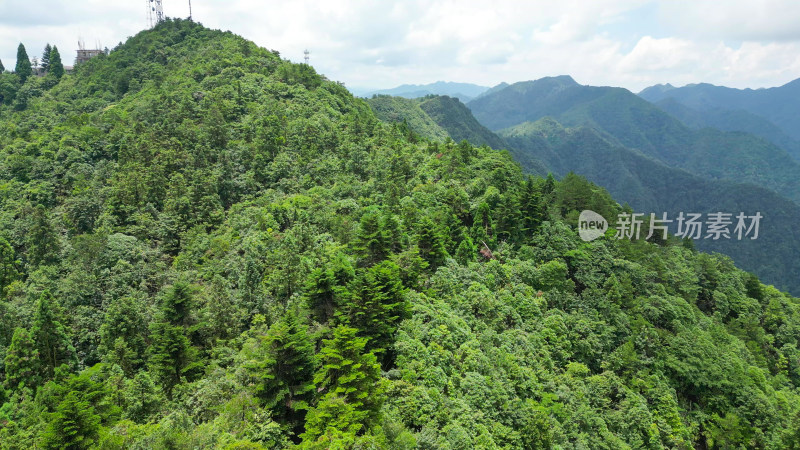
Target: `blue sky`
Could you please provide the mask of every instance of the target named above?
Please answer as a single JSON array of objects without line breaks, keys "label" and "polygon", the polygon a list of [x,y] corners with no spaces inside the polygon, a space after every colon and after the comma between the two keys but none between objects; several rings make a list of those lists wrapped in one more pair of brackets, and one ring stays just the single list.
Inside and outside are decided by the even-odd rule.
[{"label": "blue sky", "polygon": [[[441,80],[467,82],[491,86],[503,81],[512,82],[568,73],[582,84],[622,86],[635,91],[656,83],[683,84],[705,82],[741,88],[774,87],[800,77],[800,2],[793,0],[692,0],[653,1],[641,0],[592,1],[567,0],[547,1],[357,0],[271,2],[251,0],[193,0],[194,19],[207,26],[235,32],[294,61],[301,61],[305,47],[311,51],[311,63],[322,73],[353,88],[386,88],[406,83],[422,84]],[[66,63],[73,60],[79,37],[91,47],[97,42],[110,48],[146,27],[146,0],[108,3],[100,0],[14,2],[3,0],[0,4],[0,58],[8,69],[14,66],[17,43],[23,42],[31,56],[40,55],[46,42],[57,44]],[[188,1],[163,0],[167,16],[187,17]]]}]

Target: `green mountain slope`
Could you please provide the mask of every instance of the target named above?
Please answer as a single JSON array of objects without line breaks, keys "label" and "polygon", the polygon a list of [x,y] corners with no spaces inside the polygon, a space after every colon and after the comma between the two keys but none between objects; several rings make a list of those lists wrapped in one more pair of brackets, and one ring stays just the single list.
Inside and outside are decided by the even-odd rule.
[{"label": "green mountain slope", "polygon": [[458,99],[445,96],[432,96],[422,100],[419,107],[449,134],[454,141],[468,140],[472,145],[487,145],[496,149],[504,149],[506,145],[503,140],[479,123],[473,116],[468,108]]},{"label": "green mountain slope", "polygon": [[800,302],[735,267],[729,258],[696,252],[675,239],[627,242],[604,236],[588,244],[579,239],[574,218],[586,207],[610,216],[621,210],[606,192],[580,177],[527,178],[508,153],[463,143],[416,142],[400,127],[381,123],[365,101],[353,97],[344,87],[237,36],[184,21],[167,21],[84,65],[60,81],[30,78],[22,87],[3,75],[26,101],[0,106],[0,379],[0,445],[4,448],[573,448],[612,447],[785,448],[798,445],[800,422]]},{"label": "green mountain slope", "polygon": [[796,202],[800,202],[800,165],[785,151],[764,140],[748,134],[725,132],[707,128],[696,130],[688,127],[668,114],[628,91],[620,88],[581,86],[568,77],[558,77],[518,83],[500,91],[473,101],[468,105],[477,119],[491,129],[496,130],[550,116],[566,126],[588,125],[606,133],[624,147],[636,149],[673,167],[680,168],[705,178],[749,182],[772,190]]},{"label": "green mountain slope", "polygon": [[800,272],[800,264],[796,255],[800,255],[800,242],[796,237],[795,223],[800,223],[800,207],[768,190],[751,185],[720,180],[708,180],[679,169],[675,169],[635,151],[611,143],[596,131],[587,127],[565,128],[551,119],[543,119],[534,123],[529,122],[504,130],[500,133],[510,145],[515,159],[522,162],[531,158],[544,164],[555,174],[561,177],[573,171],[585,176],[591,181],[606,188],[616,200],[628,202],[637,211],[660,213],[667,212],[672,219],[680,213],[713,213],[719,211],[735,213],[744,212],[751,214],[760,212],[764,215],[758,240],[716,240],[704,239],[694,243],[698,248],[710,252],[720,252],[730,256],[738,265],[783,289],[800,293],[800,286],[796,274]]},{"label": "green mountain slope", "polygon": [[449,136],[448,132],[438,125],[436,121],[432,118],[421,108],[419,100],[383,95],[379,95],[366,100],[375,114],[381,121],[389,123],[405,123],[414,132],[425,138],[437,141],[442,141]]}]

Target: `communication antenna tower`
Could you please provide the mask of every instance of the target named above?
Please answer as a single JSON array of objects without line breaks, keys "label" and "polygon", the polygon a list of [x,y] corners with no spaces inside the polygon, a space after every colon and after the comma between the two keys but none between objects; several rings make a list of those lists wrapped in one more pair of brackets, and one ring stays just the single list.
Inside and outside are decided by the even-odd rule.
[{"label": "communication antenna tower", "polygon": [[191,0],[189,0],[189,20],[192,21],[192,7]]},{"label": "communication antenna tower", "polygon": [[148,24],[150,28],[154,27],[156,25],[161,22],[165,19],[162,0],[147,0],[148,16]]},{"label": "communication antenna tower", "polygon": [[304,62],[307,66],[309,63],[310,56],[310,51],[307,49],[305,50],[304,51]]}]

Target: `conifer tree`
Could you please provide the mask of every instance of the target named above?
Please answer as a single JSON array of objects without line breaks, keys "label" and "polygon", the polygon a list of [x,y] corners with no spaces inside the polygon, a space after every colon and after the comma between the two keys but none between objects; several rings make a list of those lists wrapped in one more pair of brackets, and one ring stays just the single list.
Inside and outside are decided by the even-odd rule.
[{"label": "conifer tree", "polygon": [[514,241],[520,236],[519,223],[519,209],[517,196],[512,192],[508,192],[502,196],[498,205],[496,214],[497,218],[497,224],[496,226],[498,238],[504,241]]},{"label": "conifer tree", "polygon": [[493,247],[495,243],[495,227],[489,206],[486,202],[481,202],[476,211],[473,220],[473,225],[470,231],[470,234],[475,244],[479,246],[485,243],[488,246]]},{"label": "conifer tree", "polygon": [[421,221],[418,227],[418,234],[417,243],[419,250],[420,256],[429,263],[429,267],[434,271],[439,266],[444,264],[448,255],[444,245],[444,240],[438,229],[430,218],[424,217]]},{"label": "conifer tree", "polygon": [[56,232],[51,223],[46,208],[40,204],[33,209],[32,216],[32,223],[27,238],[28,257],[34,265],[54,263],[59,250],[58,237]]},{"label": "conifer tree", "polygon": [[166,292],[161,303],[161,308],[165,319],[170,323],[174,325],[189,326],[191,321],[190,313],[192,306],[194,293],[192,287],[187,283],[182,281],[178,281],[171,286]]},{"label": "conifer tree", "polygon": [[38,386],[40,379],[40,366],[39,353],[36,347],[35,343],[27,329],[19,327],[15,329],[9,348],[7,349],[4,361],[5,367],[5,385],[7,389],[16,389],[21,385],[28,388],[34,389]]},{"label": "conifer tree", "polygon": [[124,297],[112,303],[107,309],[103,323],[100,328],[100,351],[106,354],[106,360],[120,365],[127,375],[131,375],[134,370],[141,367],[146,349],[145,339],[147,332],[147,327],[139,307],[134,300],[128,297]]},{"label": "conifer tree", "polygon": [[468,236],[461,241],[456,251],[455,259],[461,264],[467,265],[470,262],[474,261],[477,253],[474,243],[471,238]]},{"label": "conifer tree", "polygon": [[400,280],[399,267],[394,263],[387,260],[364,271],[355,282],[348,307],[346,323],[359,330],[359,335],[369,337],[368,349],[384,354],[383,360],[386,366],[392,358],[390,351],[396,329],[399,322],[408,316],[409,306],[405,296],[405,291]]},{"label": "conifer tree", "polygon": [[333,317],[337,302],[335,281],[332,269],[317,268],[310,273],[306,282],[305,291],[305,301],[312,318],[316,321],[323,324]]},{"label": "conifer tree", "polygon": [[57,314],[52,295],[47,291],[43,291],[37,303],[31,333],[35,341],[44,370],[45,375],[47,379],[53,378],[54,370],[62,364],[71,362],[76,354],[68,338],[64,327]]},{"label": "conifer tree", "polygon": [[48,42],[45,47],[42,55],[40,64],[42,69],[47,72],[50,68],[50,56],[52,49],[51,45]]},{"label": "conifer tree", "polygon": [[51,415],[49,425],[43,435],[42,446],[47,449],[80,449],[91,448],[96,442],[100,429],[101,418],[95,413],[93,408],[88,401],[80,399],[75,391],[70,391],[58,405],[56,411]]},{"label": "conifer tree", "polygon": [[23,83],[32,75],[32,71],[31,62],[24,46],[21,42],[18,47],[17,54],[17,59],[16,63],[15,72],[19,78],[21,83]]},{"label": "conifer tree", "polygon": [[4,295],[7,287],[13,282],[19,279],[20,275],[17,268],[19,264],[15,257],[14,250],[5,238],[0,237],[0,295]]},{"label": "conifer tree", "polygon": [[304,441],[310,443],[320,440],[326,441],[350,439],[370,428],[378,420],[380,408],[384,400],[385,388],[380,376],[380,366],[374,353],[366,350],[367,338],[357,336],[358,330],[345,326],[340,326],[334,329],[332,339],[323,340],[323,346],[317,357],[321,368],[315,373],[314,382],[322,393],[322,397],[316,407],[309,411],[305,432],[302,437]]},{"label": "conifer tree", "polygon": [[151,415],[156,412],[160,402],[164,398],[159,396],[157,389],[148,371],[143,370],[136,373],[133,379],[126,380],[124,394],[126,407],[124,412],[126,417],[138,423],[145,423]]},{"label": "conifer tree", "polygon": [[524,237],[530,237],[539,225],[544,219],[542,197],[540,192],[533,177],[529,176],[526,181],[522,189],[519,200],[520,204],[520,219],[521,231]]},{"label": "conifer tree", "polygon": [[52,73],[57,79],[61,79],[64,75],[65,71],[61,58],[59,51],[54,45],[49,55],[49,73]]},{"label": "conifer tree", "polygon": [[283,318],[271,326],[266,334],[260,337],[259,347],[263,357],[247,368],[260,380],[256,383],[255,393],[262,401],[266,408],[271,409],[274,420],[288,426],[296,432],[301,431],[303,426],[305,413],[313,396],[314,358],[313,346],[307,334],[305,325],[300,322],[293,311],[289,311]]},{"label": "conifer tree", "polygon": [[0,61],[0,74],[5,72],[5,68],[1,60]]},{"label": "conifer tree", "polygon": [[150,363],[151,369],[158,379],[167,396],[171,398],[173,387],[185,379],[186,373],[194,360],[195,352],[184,333],[184,328],[180,326],[175,326],[163,321],[151,324],[150,328],[151,332]]},{"label": "conifer tree", "polygon": [[389,253],[389,243],[385,232],[383,218],[379,210],[373,209],[368,211],[362,216],[358,232],[354,245],[354,249],[359,257],[362,265],[367,266],[373,265],[387,257]]}]

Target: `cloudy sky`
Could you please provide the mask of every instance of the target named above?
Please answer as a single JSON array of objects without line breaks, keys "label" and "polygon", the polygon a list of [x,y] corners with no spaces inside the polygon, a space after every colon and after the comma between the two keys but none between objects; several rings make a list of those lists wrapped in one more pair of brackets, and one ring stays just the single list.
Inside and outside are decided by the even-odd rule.
[{"label": "cloudy sky", "polygon": [[[304,48],[311,50],[311,63],[318,71],[353,88],[386,88],[405,83],[423,84],[439,80],[468,82],[490,86],[503,81],[512,82],[568,73],[582,84],[621,86],[636,91],[655,83],[683,84],[705,82],[741,88],[775,87],[800,77],[800,5],[797,0],[683,0],[657,1],[635,0],[486,1],[458,0],[329,0],[323,1],[193,0],[194,19],[207,26],[235,32],[294,61],[302,61]],[[65,1],[49,0],[18,1],[0,0],[0,59],[8,69],[14,66],[17,44],[23,41],[31,57],[40,55],[46,42],[58,45],[66,64],[72,62],[79,37],[91,48],[97,43],[110,48],[146,27],[147,0],[114,1],[102,0]],[[167,17],[188,17],[188,0],[163,0]]]}]

